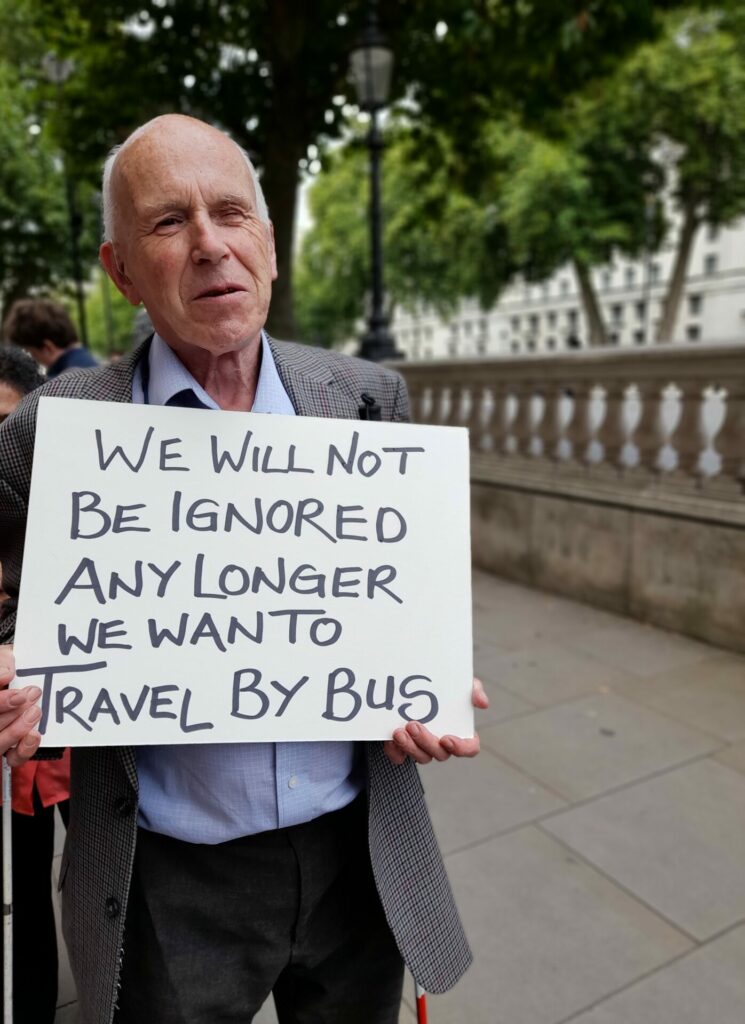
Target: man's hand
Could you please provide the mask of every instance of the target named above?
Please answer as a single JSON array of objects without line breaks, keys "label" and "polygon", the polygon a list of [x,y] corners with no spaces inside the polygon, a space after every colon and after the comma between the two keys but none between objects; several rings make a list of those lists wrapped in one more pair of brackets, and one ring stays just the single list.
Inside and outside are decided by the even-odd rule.
[{"label": "man's hand", "polygon": [[[387,756],[394,764],[401,764],[408,756],[421,765],[433,760],[446,761],[450,756],[463,757],[472,757],[479,753],[480,745],[478,734],[468,739],[447,735],[438,739],[425,727],[415,722],[410,722],[405,726],[394,731],[392,739],[384,743],[384,749]],[[480,680],[475,678],[473,684],[472,701],[474,708],[485,709],[489,707],[489,700]]]},{"label": "man's hand", "polygon": [[18,767],[32,757],[38,748],[41,738],[35,726],[41,715],[41,710],[36,704],[42,691],[34,685],[20,689],[7,690],[8,685],[15,673],[15,663],[12,645],[1,645],[0,650],[0,754],[7,753],[8,761],[12,767]]}]

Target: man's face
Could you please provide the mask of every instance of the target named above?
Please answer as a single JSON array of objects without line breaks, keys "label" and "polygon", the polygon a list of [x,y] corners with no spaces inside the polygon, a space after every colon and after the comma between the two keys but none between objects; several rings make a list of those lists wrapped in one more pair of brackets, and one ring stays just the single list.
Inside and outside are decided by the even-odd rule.
[{"label": "man's face", "polygon": [[223,134],[203,124],[179,117],[160,118],[159,126],[133,141],[118,158],[112,184],[117,201],[113,243],[103,243],[100,259],[119,288],[132,304],[143,302],[158,333],[181,356],[196,355],[195,348],[216,356],[242,349],[256,339],[267,318],[276,265],[271,227],[259,219],[252,180],[243,155]]},{"label": "man's face", "polygon": [[4,381],[0,381],[0,423],[16,408],[22,397],[21,393]]}]

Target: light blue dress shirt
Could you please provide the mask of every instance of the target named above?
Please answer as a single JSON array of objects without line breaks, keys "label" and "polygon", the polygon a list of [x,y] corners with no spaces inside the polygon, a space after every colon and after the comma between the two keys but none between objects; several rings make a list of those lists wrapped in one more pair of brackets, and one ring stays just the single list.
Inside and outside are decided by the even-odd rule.
[{"label": "light blue dress shirt", "polygon": [[[139,784],[139,825],[146,829],[194,843],[217,844],[243,836],[307,821],[348,804],[361,790],[363,780],[354,742],[243,743],[139,746],[136,750]],[[148,402],[163,405],[178,392],[190,388],[205,406],[217,410],[218,405],[195,380],[167,344],[155,334],[149,350]],[[279,377],[266,337],[262,335],[262,358],[253,412],[295,415],[295,411]],[[137,370],[133,383],[133,403],[145,403],[141,369]]]}]

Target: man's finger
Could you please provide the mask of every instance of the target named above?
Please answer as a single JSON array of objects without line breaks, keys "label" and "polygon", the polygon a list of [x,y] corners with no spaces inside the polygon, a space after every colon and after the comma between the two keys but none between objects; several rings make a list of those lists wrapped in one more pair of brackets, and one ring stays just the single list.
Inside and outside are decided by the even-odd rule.
[{"label": "man's finger", "polygon": [[479,678],[474,678],[473,682],[472,699],[472,703],[475,708],[481,709],[485,709],[489,707],[489,699],[482,682]]},{"label": "man's finger", "polygon": [[407,754],[392,740],[384,741],[384,753],[393,764],[400,765],[406,760]]},{"label": "man's finger", "polygon": [[452,736],[448,736],[442,737],[440,743],[452,756],[461,757],[474,757],[480,752],[480,740],[478,734],[475,734],[473,738],[463,738]]},{"label": "man's finger", "polygon": [[[33,730],[22,737],[15,746],[8,750],[7,755],[8,764],[15,768],[21,767],[25,763],[35,754],[41,741],[41,736],[38,731]],[[4,742],[4,733],[0,733],[0,747]]]},{"label": "man's finger", "polygon": [[440,761],[444,761],[448,759],[450,755],[448,751],[442,748],[439,738],[435,736],[425,727],[418,723],[414,722],[408,724],[404,730],[407,734],[414,742],[418,748],[422,750],[432,758]]}]

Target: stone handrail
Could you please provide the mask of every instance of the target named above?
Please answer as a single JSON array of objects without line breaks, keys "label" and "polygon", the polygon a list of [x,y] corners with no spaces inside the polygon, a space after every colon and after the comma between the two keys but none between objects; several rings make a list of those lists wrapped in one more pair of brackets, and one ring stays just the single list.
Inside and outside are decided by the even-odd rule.
[{"label": "stone handrail", "polygon": [[561,356],[396,363],[408,385],[414,422],[463,426],[469,428],[472,459],[472,480],[634,508],[745,526],[745,352],[734,346],[693,349],[670,347],[639,350],[572,352]]}]

